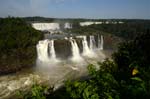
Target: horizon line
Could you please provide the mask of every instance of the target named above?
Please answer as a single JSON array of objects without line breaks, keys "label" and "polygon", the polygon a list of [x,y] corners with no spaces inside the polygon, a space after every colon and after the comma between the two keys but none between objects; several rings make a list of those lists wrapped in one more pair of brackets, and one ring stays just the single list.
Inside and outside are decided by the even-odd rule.
[{"label": "horizon line", "polygon": [[59,19],[78,19],[91,20],[150,20],[150,18],[91,18],[77,17],[54,17],[40,16],[13,16],[7,15],[9,16],[1,17],[0,18],[7,18],[11,17],[14,18],[32,18],[37,17],[42,18],[46,18]]}]

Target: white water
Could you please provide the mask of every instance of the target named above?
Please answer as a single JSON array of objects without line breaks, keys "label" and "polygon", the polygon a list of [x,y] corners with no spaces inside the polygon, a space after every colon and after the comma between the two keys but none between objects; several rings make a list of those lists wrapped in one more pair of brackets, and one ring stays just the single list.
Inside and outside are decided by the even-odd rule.
[{"label": "white water", "polygon": [[[54,63],[54,64],[58,62],[58,59],[57,59],[55,50],[54,45],[54,40],[42,40],[44,41],[39,41],[39,43],[37,45],[37,50],[38,58],[37,58],[39,62],[44,62],[42,63],[46,62],[45,63],[47,62],[48,64],[53,63]],[[82,37],[82,43],[83,49],[82,47],[83,51],[82,54],[84,57],[93,58],[97,57],[96,52],[96,42],[94,36],[90,36],[90,42],[88,47],[88,44],[87,37],[85,36],[80,36],[80,38]],[[72,55],[71,60],[74,62],[78,62],[83,60],[83,58],[81,56],[78,45],[75,39],[74,40],[72,36],[71,38],[70,36],[69,41],[71,44],[71,49]],[[98,48],[99,50],[103,50],[103,36],[102,36],[98,38]]]},{"label": "white water", "polygon": [[71,44],[72,56],[71,60],[74,62],[79,62],[83,61],[83,59],[80,54],[79,48],[77,44],[76,40],[72,39],[70,41]]},{"label": "white water", "polygon": [[100,46],[101,44],[100,49],[101,50],[103,50],[104,41],[103,40],[103,36],[101,34],[101,41]]},{"label": "white water", "polygon": [[32,23],[33,28],[37,29],[38,30],[44,31],[45,30],[59,30],[60,28],[60,27],[59,23]]},{"label": "white water", "polygon": [[[61,23],[32,23],[32,27],[36,29],[36,30],[45,31],[45,30],[49,31],[52,30],[50,31],[54,30],[52,31],[56,30],[60,30],[61,29],[60,24]],[[64,28],[67,29],[71,29],[72,28],[72,24],[67,22],[65,23],[64,24]]]},{"label": "white water", "polygon": [[67,29],[71,29],[72,28],[72,24],[67,22],[64,24],[64,28]]},{"label": "white water", "polygon": [[94,24],[102,24],[102,22],[96,22],[88,21],[90,22],[86,21],[88,22],[81,22],[79,23],[81,27],[82,26],[88,26]]},{"label": "white water", "polygon": [[96,47],[96,42],[94,36],[90,36],[90,49],[93,51]]},{"label": "white water", "polygon": [[39,41],[39,42],[36,47],[37,47],[37,52],[38,56],[37,60],[38,59],[37,61],[44,62],[42,63],[47,62],[54,62],[52,63],[58,62],[58,59],[56,57],[54,45],[54,40],[42,40],[44,41]]},{"label": "white water", "polygon": [[44,62],[48,62],[49,61],[48,50],[48,45],[49,41],[47,40],[42,40],[44,41],[39,41],[39,42],[36,47],[37,49],[38,60]]},{"label": "white water", "polygon": [[83,46],[83,56],[84,56],[91,57],[89,58],[95,57],[95,53],[90,49],[88,45],[87,38],[86,36],[83,36],[82,44]]},{"label": "white water", "polygon": [[54,45],[54,40],[50,40],[49,42],[49,46],[50,50],[49,49],[50,55],[50,60],[56,62],[59,60],[56,58],[56,55]]},{"label": "white water", "polygon": [[100,38],[98,34],[98,49],[103,50],[104,40],[103,42],[103,37],[102,34]]},{"label": "white water", "polygon": [[98,36],[98,49],[100,49],[101,44],[101,40],[99,34]]}]

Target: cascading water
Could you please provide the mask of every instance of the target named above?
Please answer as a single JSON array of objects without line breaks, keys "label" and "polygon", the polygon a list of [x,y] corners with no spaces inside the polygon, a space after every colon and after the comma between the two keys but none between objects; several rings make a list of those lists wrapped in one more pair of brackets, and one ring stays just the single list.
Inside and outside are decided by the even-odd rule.
[{"label": "cascading water", "polygon": [[[82,56],[81,55],[80,52],[79,47],[75,39],[72,38],[74,37],[67,38],[71,44],[71,52],[72,54],[71,61],[78,62],[84,60],[83,57],[82,57],[83,55],[85,59],[87,57],[92,58],[96,58],[97,56],[97,50],[93,50],[96,48],[96,42],[94,36],[90,36],[90,43],[88,47],[88,45],[87,36],[80,36],[79,40],[82,40],[82,47],[84,47],[80,49],[83,49]],[[39,42],[36,47],[37,47],[37,55],[38,53],[37,61],[43,64],[43,63],[50,64],[54,64],[58,62],[61,62],[56,58],[56,54],[54,44],[54,40],[42,40],[44,41],[39,41]],[[98,41],[98,49],[103,50],[103,36],[99,36]],[[56,47],[56,49],[58,45],[59,46],[58,44]],[[99,53],[101,52],[102,54],[101,50]],[[57,49],[56,51],[58,51]]]},{"label": "cascading water", "polygon": [[85,36],[83,36],[82,44],[83,46],[83,56],[84,56],[91,57],[89,58],[95,57],[95,53],[88,47],[87,37]]},{"label": "cascading water", "polygon": [[37,48],[38,60],[44,62],[48,62],[49,61],[48,52],[48,47],[49,41],[47,40],[42,40],[44,41],[39,41],[39,42],[36,47]]},{"label": "cascading water", "polygon": [[79,62],[83,61],[83,59],[80,54],[78,45],[77,44],[76,40],[72,39],[70,40],[72,51],[72,56],[71,60],[74,62]]},{"label": "cascading water", "polygon": [[[96,43],[96,42],[93,35],[92,37],[91,35],[90,40],[91,44],[88,44],[87,36],[77,36],[80,38],[76,38],[76,39],[73,37],[64,38],[67,40],[58,39],[52,40],[45,40],[39,41],[39,42],[36,47],[37,47],[37,56],[36,66],[36,70],[42,73],[50,75],[53,71],[58,70],[58,75],[61,68],[62,71],[65,71],[68,67],[74,70],[79,71],[79,69],[87,65],[88,63],[95,62],[96,59],[101,60],[103,61],[105,57],[105,54],[103,54],[103,51],[97,50],[93,50]],[[65,56],[64,58],[68,59],[70,55],[72,55],[69,60],[61,60],[61,54]],[[82,52],[82,54],[80,54],[80,49]],[[103,41],[99,43],[102,44],[103,44]],[[60,57],[60,59],[56,58],[58,57]],[[75,40],[78,39],[78,42]],[[102,36],[101,39],[103,40]],[[56,53],[55,51],[56,49]],[[57,57],[56,56],[57,54]]]},{"label": "cascading water", "polygon": [[96,48],[96,44],[94,36],[90,36],[90,49],[93,50]]},{"label": "cascading water", "polygon": [[72,24],[67,22],[64,24],[64,28],[67,29],[71,29],[72,28]]},{"label": "cascading water", "polygon": [[[98,34],[98,50],[103,50],[103,44],[104,40],[103,42],[103,36],[101,35],[100,37]],[[99,55],[102,57],[100,57],[102,61],[103,60],[106,58],[105,54],[101,51],[99,51]]]},{"label": "cascading water", "polygon": [[101,34],[101,42],[100,46],[101,44],[100,49],[103,50],[103,46],[104,42],[103,40],[103,36]]},{"label": "cascading water", "polygon": [[47,40],[42,40],[44,41],[39,41],[39,42],[36,47],[37,47],[38,61],[45,62],[51,62],[51,60],[54,64],[54,62],[58,62],[58,59],[56,57],[54,45],[54,40],[49,40],[51,41]]},{"label": "cascading water", "polygon": [[49,46],[50,50],[49,49],[50,56],[50,60],[54,61],[55,62],[59,61],[56,59],[55,49],[54,46],[54,40],[50,40],[49,42]]},{"label": "cascading water", "polygon": [[103,38],[102,34],[100,38],[98,34],[98,48],[101,50],[103,50],[103,45],[104,43]]},{"label": "cascading water", "polygon": [[101,43],[100,36],[98,34],[98,47],[100,50]]}]

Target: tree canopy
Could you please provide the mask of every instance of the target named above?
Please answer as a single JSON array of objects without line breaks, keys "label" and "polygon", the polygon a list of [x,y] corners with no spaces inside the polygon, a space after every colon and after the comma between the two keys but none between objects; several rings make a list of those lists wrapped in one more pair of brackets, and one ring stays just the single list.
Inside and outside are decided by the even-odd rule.
[{"label": "tree canopy", "polygon": [[[12,68],[18,69],[18,67],[22,67],[24,65],[29,65],[31,63],[33,64],[33,56],[35,59],[36,55],[35,46],[37,42],[41,39],[42,39],[43,36],[41,32],[34,29],[29,25],[31,24],[25,23],[27,22],[20,18],[16,18],[10,17],[8,18],[4,18],[0,19],[0,74],[3,72],[11,71],[11,67]],[[28,61],[30,63],[25,63],[26,60],[26,62]],[[32,62],[30,61],[29,60],[29,59],[32,60]]]}]

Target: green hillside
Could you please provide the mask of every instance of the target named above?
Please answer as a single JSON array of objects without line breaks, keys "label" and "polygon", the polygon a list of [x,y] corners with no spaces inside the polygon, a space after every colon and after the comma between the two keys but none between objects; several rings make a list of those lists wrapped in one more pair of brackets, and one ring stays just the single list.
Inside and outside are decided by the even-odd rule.
[{"label": "green hillside", "polygon": [[22,19],[18,18],[3,18],[5,19],[0,19],[0,74],[6,73],[13,72],[23,67],[25,67],[33,65],[36,57],[36,51],[35,46],[40,39],[42,39],[43,36],[42,33],[34,29]]}]

